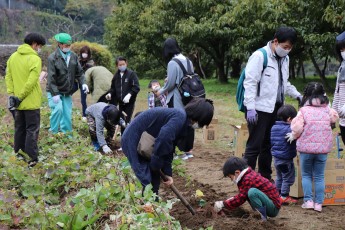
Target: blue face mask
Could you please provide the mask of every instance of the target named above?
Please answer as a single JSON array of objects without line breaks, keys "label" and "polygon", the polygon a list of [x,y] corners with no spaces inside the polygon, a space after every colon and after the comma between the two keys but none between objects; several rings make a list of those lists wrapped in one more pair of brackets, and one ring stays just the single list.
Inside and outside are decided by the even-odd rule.
[{"label": "blue face mask", "polygon": [[128,68],[126,67],[128,66],[124,65],[117,68],[122,72],[123,72]]}]

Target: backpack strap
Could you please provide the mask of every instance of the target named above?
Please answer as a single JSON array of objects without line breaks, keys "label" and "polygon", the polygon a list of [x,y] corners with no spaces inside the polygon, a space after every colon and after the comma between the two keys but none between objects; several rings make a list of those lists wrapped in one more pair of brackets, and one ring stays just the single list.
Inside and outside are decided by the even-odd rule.
[{"label": "backpack strap", "polygon": [[263,48],[261,48],[258,50],[262,52],[264,57],[263,68],[264,69],[267,67],[268,63],[267,51]]},{"label": "backpack strap", "polygon": [[184,75],[191,74],[192,74],[191,66],[190,64],[190,60],[187,58],[186,57],[187,63],[187,71],[186,69],[180,60],[176,58],[171,59],[176,62],[180,67],[182,70]]}]

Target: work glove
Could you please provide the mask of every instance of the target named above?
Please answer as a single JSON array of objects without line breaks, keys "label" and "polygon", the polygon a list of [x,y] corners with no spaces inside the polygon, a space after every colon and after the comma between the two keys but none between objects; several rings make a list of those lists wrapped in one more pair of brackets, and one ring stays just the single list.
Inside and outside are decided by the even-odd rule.
[{"label": "work glove", "polygon": [[247,122],[250,124],[255,125],[257,124],[258,116],[256,110],[252,109],[254,110],[248,110],[247,113]]},{"label": "work glove", "polygon": [[339,113],[339,117],[341,118],[345,118],[345,104],[340,108]]},{"label": "work glove", "polygon": [[130,97],[131,99],[131,94],[129,93],[124,97],[123,102],[125,103],[129,103]]},{"label": "work glove", "polygon": [[109,93],[104,97],[108,100],[111,100],[111,93]]},{"label": "work glove", "polygon": [[9,96],[8,101],[8,108],[11,110],[13,110],[18,107],[21,102],[21,101],[18,97],[14,96]]},{"label": "work glove", "polygon": [[88,84],[83,84],[82,86],[82,90],[83,90],[85,94],[89,93],[89,89],[87,85]]},{"label": "work glove", "polygon": [[52,99],[55,104],[58,104],[60,101],[60,95],[55,95],[55,97],[54,95]]},{"label": "work glove", "polygon": [[293,133],[287,133],[285,137],[286,140],[287,138],[287,142],[291,143],[290,144],[295,140],[292,134]]},{"label": "work glove", "polygon": [[214,205],[214,211],[217,213],[221,211],[224,207],[224,205],[223,201],[216,201]]},{"label": "work glove", "polygon": [[102,149],[105,154],[111,154],[112,152],[112,150],[107,146],[109,145],[105,145],[101,147],[103,148]]},{"label": "work glove", "polygon": [[303,99],[302,95],[299,95],[296,99],[298,102],[298,106],[301,107],[302,105],[301,106],[302,101],[302,97]]}]

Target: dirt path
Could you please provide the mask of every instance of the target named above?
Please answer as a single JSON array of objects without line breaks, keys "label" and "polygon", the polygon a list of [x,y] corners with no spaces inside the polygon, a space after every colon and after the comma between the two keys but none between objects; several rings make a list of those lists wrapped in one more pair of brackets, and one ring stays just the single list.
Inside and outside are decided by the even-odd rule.
[{"label": "dirt path", "polygon": [[[174,206],[172,213],[176,218],[180,220],[182,226],[192,229],[198,229],[201,227],[213,226],[213,229],[305,229],[345,229],[343,214],[345,210],[345,206],[330,206],[324,207],[322,213],[317,213],[311,210],[303,210],[301,207],[302,199],[300,199],[298,205],[292,206],[283,206],[278,217],[269,219],[266,223],[260,225],[259,220],[257,215],[256,217],[247,202],[240,208],[234,210],[222,216],[214,216],[209,212],[212,202],[219,200],[223,200],[237,194],[237,187],[231,183],[228,179],[220,179],[222,176],[221,168],[226,159],[232,154],[230,151],[217,151],[201,143],[201,141],[197,141],[194,151],[195,157],[187,161],[185,166],[187,173],[191,178],[190,184],[185,178],[175,178],[175,184],[190,201],[193,207],[197,210],[197,216],[192,216],[184,206],[180,203]],[[199,208],[199,199],[194,197],[196,189],[200,189],[206,195],[202,198],[207,202],[206,206],[209,208]],[[174,194],[169,193],[171,197]]]}]

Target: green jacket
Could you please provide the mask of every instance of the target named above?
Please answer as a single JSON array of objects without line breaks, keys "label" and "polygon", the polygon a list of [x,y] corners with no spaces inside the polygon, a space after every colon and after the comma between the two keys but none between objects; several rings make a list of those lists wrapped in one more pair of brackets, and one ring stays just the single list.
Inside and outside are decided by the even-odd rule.
[{"label": "green jacket", "polygon": [[102,66],[96,66],[88,69],[85,73],[86,84],[88,85],[90,92],[92,96],[93,103],[97,103],[101,96],[102,96],[108,92],[111,86],[111,82],[113,77],[113,74],[106,68]]},{"label": "green jacket", "polygon": [[52,96],[59,95],[57,94],[71,95],[73,90],[73,86],[76,79],[81,85],[85,83],[84,73],[78,60],[77,55],[73,52],[71,52],[70,57],[69,63],[68,67],[58,48],[53,52],[53,53],[49,55],[48,60],[48,66],[47,70],[48,74],[47,79],[47,85],[46,90],[52,94]]},{"label": "green jacket", "polygon": [[27,44],[23,44],[18,47],[17,51],[12,54],[7,62],[6,74],[5,79],[6,79],[7,93],[11,95],[17,96],[22,101],[17,109],[20,110],[33,110],[41,108],[41,101],[42,93],[39,81],[39,76],[41,71],[42,63],[40,58],[35,50],[31,46]]}]

